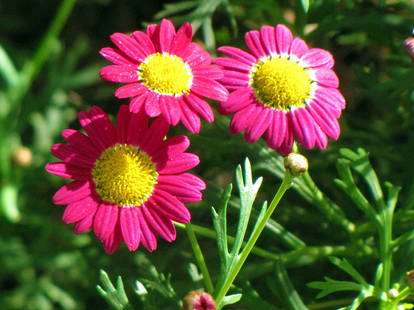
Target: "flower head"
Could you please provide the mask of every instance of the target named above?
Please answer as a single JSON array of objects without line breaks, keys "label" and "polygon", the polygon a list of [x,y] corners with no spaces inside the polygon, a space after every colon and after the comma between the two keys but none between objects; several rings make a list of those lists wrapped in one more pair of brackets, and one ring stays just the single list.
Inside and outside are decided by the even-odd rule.
[{"label": "flower head", "polygon": [[199,159],[197,155],[185,152],[191,143],[186,136],[176,136],[165,139],[170,125],[162,118],[157,118],[148,127],[148,116],[144,113],[131,113],[126,106],[121,106],[117,118],[117,127],[113,125],[104,111],[94,105],[89,112],[79,112],[79,120],[87,136],[75,130],[65,129],[62,134],[68,144],[55,144],[51,150],[53,155],[63,161],[46,164],[46,171],[64,178],[73,179],[73,182],[63,186],[53,197],[54,204],[67,205],[63,215],[63,221],[68,224],[75,223],[74,231],[78,234],[84,233],[93,227],[96,236],[103,242],[106,252],[113,253],[124,239],[129,251],[135,251],[140,243],[150,251],[157,248],[157,234],[169,242],[175,240],[176,233],[173,221],[184,223],[190,222],[191,215],[183,203],[199,202],[202,197],[201,190],[205,189],[205,184],[202,180],[186,171],[198,165]]},{"label": "flower head", "polygon": [[303,40],[293,36],[290,30],[282,24],[275,27],[263,26],[260,31],[250,31],[246,33],[245,39],[251,53],[229,46],[220,47],[218,51],[228,56],[215,59],[215,63],[224,68],[224,77],[220,80],[230,92],[227,100],[221,102],[218,108],[221,114],[234,114],[231,122],[230,131],[235,134],[245,130],[245,140],[251,144],[265,134],[267,143],[271,148],[276,149],[284,156],[291,152],[294,138],[305,148],[309,149],[316,146],[323,150],[327,145],[327,136],[337,140],[340,133],[340,128],[337,120],[345,106],[345,100],[337,88],[339,84],[338,78],[332,69],[334,62],[332,55],[323,49],[309,48]]},{"label": "flower head", "polygon": [[100,74],[103,79],[114,82],[129,83],[116,90],[115,97],[124,98],[132,97],[129,107],[131,112],[137,112],[143,109],[151,118],[162,114],[169,124],[175,125],[181,120],[187,129],[194,133],[200,130],[200,115],[210,123],[215,119],[212,109],[203,97],[221,101],[226,100],[228,92],[217,80],[224,75],[218,66],[212,65],[211,56],[199,44],[192,42],[192,26],[187,22],[176,31],[174,26],[169,20],[163,19],[160,25],[153,24],[146,28],[146,32],[136,31],[129,35],[115,32],[110,38],[118,48],[105,47],[99,53],[114,64],[101,69]]},{"label": "flower head", "polygon": [[214,310],[216,309],[216,305],[212,296],[207,293],[200,291],[191,291],[184,297],[183,302],[182,310]]}]

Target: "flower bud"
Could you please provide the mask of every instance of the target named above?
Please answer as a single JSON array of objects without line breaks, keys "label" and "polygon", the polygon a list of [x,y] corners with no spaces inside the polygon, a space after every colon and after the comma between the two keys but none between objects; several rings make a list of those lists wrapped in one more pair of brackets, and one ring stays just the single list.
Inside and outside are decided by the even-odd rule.
[{"label": "flower bud", "polygon": [[284,160],[284,165],[285,169],[289,171],[293,177],[296,177],[305,172],[308,170],[308,163],[307,159],[303,155],[296,153],[290,153]]},{"label": "flower bud", "polygon": [[182,310],[214,310],[216,309],[216,305],[212,297],[212,296],[207,293],[200,291],[191,291],[184,297],[183,302]]},{"label": "flower bud", "polygon": [[19,146],[13,151],[12,156],[13,162],[17,165],[22,167],[26,167],[30,165],[32,162],[32,153],[30,149],[26,147],[22,146]]},{"label": "flower bud", "polygon": [[407,272],[406,277],[406,281],[408,285],[413,291],[414,289],[414,270],[411,270]]},{"label": "flower bud", "polygon": [[404,44],[413,63],[414,65],[414,39],[412,36],[404,41]]}]

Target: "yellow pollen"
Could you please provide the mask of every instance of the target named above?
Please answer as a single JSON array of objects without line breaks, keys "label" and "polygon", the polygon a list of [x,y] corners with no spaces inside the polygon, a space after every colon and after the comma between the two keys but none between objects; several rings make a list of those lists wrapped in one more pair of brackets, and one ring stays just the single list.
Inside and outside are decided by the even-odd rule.
[{"label": "yellow pollen", "polygon": [[157,178],[158,174],[152,161],[150,156],[141,151],[135,146],[125,144],[123,145],[118,144],[113,147],[107,148],[96,161],[92,174],[96,185],[96,190],[103,200],[115,203],[119,206],[138,206],[148,200],[157,182]]},{"label": "yellow pollen", "polygon": [[178,96],[185,94],[184,93],[188,94],[191,88],[193,77],[190,66],[179,57],[165,53],[162,54],[156,53],[147,57],[140,65],[138,69],[141,82],[151,90],[161,94],[173,96],[173,95]]},{"label": "yellow pollen", "polygon": [[303,67],[297,63],[287,58],[276,58],[270,57],[264,60],[261,60],[254,65],[251,71],[251,77],[250,82],[258,99],[265,105],[271,108],[287,110],[291,107],[297,107],[305,105],[305,99],[309,98],[311,90],[312,79]]}]

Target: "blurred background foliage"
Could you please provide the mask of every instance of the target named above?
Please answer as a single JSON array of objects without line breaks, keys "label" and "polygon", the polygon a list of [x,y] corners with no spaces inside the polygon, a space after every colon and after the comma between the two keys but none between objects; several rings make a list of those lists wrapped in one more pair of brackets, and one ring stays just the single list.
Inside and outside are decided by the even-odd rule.
[{"label": "blurred background foliage", "polygon": [[[151,254],[141,248],[135,253],[129,253],[123,245],[113,256],[107,256],[92,233],[77,236],[61,219],[64,207],[52,205],[51,198],[64,181],[45,172],[44,165],[54,160],[49,151],[52,144],[62,142],[61,131],[68,127],[79,129],[76,113],[96,104],[115,116],[120,101],[113,98],[116,85],[99,80],[98,70],[107,63],[97,52],[103,47],[112,45],[108,37],[115,32],[130,32],[143,29],[149,23],[168,17],[178,25],[189,20],[197,30],[194,38],[214,54],[216,46],[231,45],[245,49],[244,32],[266,25],[286,24],[310,45],[330,50],[336,61],[335,69],[341,81],[340,88],[348,104],[340,120],[342,133],[338,141],[330,141],[327,150],[299,150],[309,158],[311,174],[318,185],[362,231],[357,237],[347,234],[293,190],[284,198],[274,219],[309,246],[348,245],[338,253],[348,258],[370,280],[373,276],[376,254],[354,246],[360,241],[367,245],[374,243],[369,230],[364,231],[364,216],[334,184],[336,158],[341,147],[366,149],[380,179],[403,187],[397,210],[395,231],[405,231],[414,229],[414,181],[414,67],[402,43],[409,36],[414,25],[414,1],[382,0],[326,0],[303,1],[285,0],[192,0],[188,1],[96,0],[61,1],[16,0],[0,2],[0,173],[1,177],[0,244],[0,309],[102,309],[108,307],[95,289],[101,267],[113,276],[122,275],[127,292],[133,292],[133,280],[151,278],[153,264],[160,271],[171,275],[171,281],[180,299],[190,289],[188,267],[193,260],[190,246],[184,232],[178,228],[177,242],[170,244],[160,240],[158,249]],[[248,146],[241,135],[231,136],[228,129],[229,119],[216,114],[216,122],[208,124],[204,121],[200,135],[191,135],[191,151],[200,155],[201,163],[194,171],[208,183],[204,201],[191,207],[194,224],[212,228],[210,205],[216,205],[218,194],[230,182],[234,182],[234,169],[248,155],[253,165],[255,177],[263,175],[264,180],[257,203],[271,199],[280,178],[262,167],[265,161],[280,155],[268,151],[263,141]],[[283,308],[280,291],[273,280],[276,271],[273,262],[252,254],[236,283],[245,290],[245,298],[231,309],[255,309],[260,301],[261,309]],[[313,257],[299,254],[286,263],[291,281],[307,305],[315,304],[314,309],[334,309],[332,305],[317,304],[316,291],[305,284],[329,276],[344,277],[326,259],[327,254]],[[394,281],[398,282],[406,271],[414,268],[414,243],[408,242],[395,257]],[[258,245],[274,253],[282,253],[292,250],[279,240],[279,233],[269,229],[260,239]],[[200,242],[212,275],[218,266],[215,241],[201,236]],[[181,127],[171,129],[170,135],[188,133]],[[158,309],[168,309],[173,305],[163,305]],[[56,15],[62,3],[66,6]]]}]

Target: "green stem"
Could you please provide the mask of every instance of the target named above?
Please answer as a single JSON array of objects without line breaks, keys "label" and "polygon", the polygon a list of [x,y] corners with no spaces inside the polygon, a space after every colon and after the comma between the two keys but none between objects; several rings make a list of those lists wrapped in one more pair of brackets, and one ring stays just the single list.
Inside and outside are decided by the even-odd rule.
[{"label": "green stem", "polygon": [[192,224],[188,222],[185,226],[186,231],[192,247],[195,258],[202,274],[203,274],[203,278],[206,289],[208,293],[212,294],[214,290],[214,287],[206,264],[201,250],[195,234],[192,228]]},{"label": "green stem", "polygon": [[267,220],[268,221],[285,192],[291,187],[292,183],[293,176],[287,171],[286,171],[282,182],[270,205],[265,214],[261,222],[257,224],[250,238],[240,254],[239,258],[233,268],[229,271],[229,275],[223,285],[216,294],[215,297],[216,304],[219,305],[225,296],[248,256],[252,250],[256,242],[266,225]]},{"label": "green stem", "polygon": [[11,89],[9,95],[12,102],[15,103],[21,100],[29,89],[33,80],[47,59],[49,55],[53,42],[57,37],[61,31],[69,16],[76,1],[77,0],[63,0],[46,34],[35,53],[32,59],[26,63],[22,71],[20,83],[17,90],[15,89]]}]

